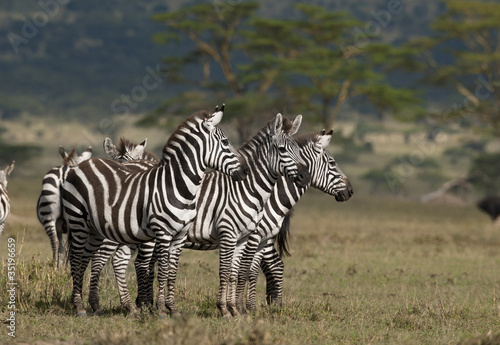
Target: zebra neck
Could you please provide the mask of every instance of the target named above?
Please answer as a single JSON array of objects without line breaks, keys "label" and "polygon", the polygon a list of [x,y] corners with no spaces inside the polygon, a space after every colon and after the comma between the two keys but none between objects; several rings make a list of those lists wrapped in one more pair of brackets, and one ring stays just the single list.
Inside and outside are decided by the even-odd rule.
[{"label": "zebra neck", "polygon": [[254,196],[259,198],[263,201],[266,201],[270,195],[277,181],[279,176],[274,174],[270,169],[269,158],[270,142],[263,140],[258,141],[256,140],[248,143],[243,147],[239,151],[246,161],[248,165],[249,171],[247,178],[242,182],[246,187]]},{"label": "zebra neck", "polygon": [[300,186],[289,179],[285,177],[280,177],[277,184],[275,188],[275,192],[277,200],[276,204],[281,205],[281,209],[286,213],[294,207],[309,188],[310,184],[304,187]]},{"label": "zebra neck", "polygon": [[168,174],[177,187],[180,187],[189,191],[193,198],[201,184],[201,182],[205,174],[206,166],[199,157],[190,157],[183,152],[174,148],[166,148],[163,152],[163,156],[158,168],[163,171],[168,172]]}]

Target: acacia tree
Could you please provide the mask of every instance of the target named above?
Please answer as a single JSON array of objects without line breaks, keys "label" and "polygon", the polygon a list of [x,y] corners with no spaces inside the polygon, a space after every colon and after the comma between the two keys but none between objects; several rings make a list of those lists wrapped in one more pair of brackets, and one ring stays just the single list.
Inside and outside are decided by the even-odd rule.
[{"label": "acacia tree", "polygon": [[[416,102],[412,92],[392,87],[388,81],[384,69],[389,55],[395,52],[389,45],[373,42],[367,48],[350,51],[348,59],[343,44],[352,38],[352,29],[361,24],[346,13],[326,11],[323,7],[300,4],[295,6],[298,12],[296,19],[272,19],[255,17],[256,3],[244,2],[233,6],[221,16],[210,4],[199,4],[166,14],[157,15],[154,19],[166,23],[167,31],[154,37],[158,43],[166,43],[173,39],[189,38],[196,48],[185,55],[164,59],[171,66],[169,73],[181,80],[186,71],[186,67],[194,63],[203,65],[203,79],[196,79],[196,84],[212,91],[225,92],[225,96],[232,96],[232,102],[238,110],[238,117],[235,123],[242,139],[248,135],[255,113],[270,111],[278,98],[295,107],[312,111],[306,117],[319,119],[325,128],[331,128],[343,104],[356,97],[362,97],[380,111],[401,109],[403,105]],[[210,71],[214,63],[221,69],[223,81],[213,82]],[[311,115],[319,112],[319,117]]]},{"label": "acacia tree", "polygon": [[[442,119],[446,120],[466,114],[474,117],[487,124],[496,136],[500,136],[500,118],[499,114],[500,90],[500,3],[488,1],[445,0],[446,12],[435,20],[431,27],[436,32],[434,36],[417,39],[409,43],[408,47],[417,52],[415,57],[420,64],[421,70],[427,73],[424,81],[433,85],[450,87],[463,97],[463,101],[457,104],[444,113]],[[443,59],[444,54],[449,59]]]},{"label": "acacia tree", "polygon": [[[298,55],[287,62],[287,70],[290,75],[305,78],[307,82],[291,88],[291,94],[303,98],[303,104],[310,104],[316,109],[325,128],[332,128],[343,105],[355,99],[365,101],[372,105],[381,113],[388,111],[397,112],[409,105],[413,105],[418,102],[412,90],[392,86],[388,79],[388,71],[392,66],[390,57],[395,57],[399,54],[398,50],[387,44],[379,42],[376,37],[370,37],[370,43],[365,45],[361,49],[358,44],[354,43],[353,32],[361,26],[360,22],[344,12],[330,12],[319,6],[299,4],[295,6],[301,13],[302,18],[291,23],[299,29],[297,34],[301,36],[305,45],[300,51]],[[318,100],[316,103],[306,100]],[[346,42],[351,42],[346,49]]]}]

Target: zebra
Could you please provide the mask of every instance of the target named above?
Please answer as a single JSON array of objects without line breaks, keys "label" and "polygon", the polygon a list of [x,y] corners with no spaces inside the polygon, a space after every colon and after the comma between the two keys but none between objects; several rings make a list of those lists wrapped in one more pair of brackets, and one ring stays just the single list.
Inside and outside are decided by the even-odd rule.
[{"label": "zebra", "polygon": [[61,210],[60,195],[61,197],[61,187],[70,170],[81,162],[89,159],[92,155],[92,148],[90,147],[80,155],[78,156],[74,148],[69,154],[61,145],[58,152],[63,159],[63,164],[48,171],[45,175],[42,181],[42,186],[41,193],[37,202],[37,216],[39,221],[43,226],[50,240],[54,259],[57,268],[62,266],[65,250],[62,237],[65,232]]},{"label": "zebra", "polygon": [[14,169],[15,161],[12,161],[6,168],[0,171],[0,235],[2,234],[5,224],[6,219],[10,211],[10,201],[7,189],[8,183],[7,178],[11,173]]},{"label": "zebra", "polygon": [[[89,302],[96,316],[102,313],[99,303],[99,283],[100,273],[109,258],[113,255],[112,264],[119,292],[121,304],[128,312],[131,316],[135,314],[135,309],[130,297],[127,287],[125,273],[131,256],[137,245],[126,245],[115,242],[105,238],[102,243],[93,255],[91,263],[91,271],[89,295]],[[109,137],[104,139],[103,147],[108,156],[114,160],[122,163],[129,167],[135,166],[138,169],[146,170],[151,168],[160,161],[159,157],[155,154],[145,150],[147,143],[147,138],[139,144],[131,143],[128,139],[121,137],[117,148]]]},{"label": "zebra", "polygon": [[[255,286],[256,282],[255,267],[259,267],[262,257],[267,257],[262,266],[267,282],[267,299],[269,303],[273,300],[281,304],[282,275],[284,266],[280,257],[274,249],[274,238],[280,233],[280,229],[289,227],[289,218],[292,208],[307,190],[311,186],[335,197],[338,202],[347,201],[353,194],[352,186],[347,178],[337,165],[335,159],[326,149],[330,142],[333,131],[332,129],[326,134],[324,130],[319,133],[309,133],[297,138],[302,154],[308,165],[311,175],[311,182],[306,186],[301,186],[285,178],[281,178],[278,182],[271,197],[265,207],[264,214],[255,231],[251,233],[248,240],[242,256],[238,276],[237,290],[236,294],[237,298],[236,304],[240,313],[246,312],[243,306],[243,296],[246,282],[249,278],[249,271],[253,260],[254,264],[251,285],[249,282],[247,306],[250,310],[255,310]],[[281,236],[279,242],[280,254],[283,252],[288,253],[286,246],[286,236]]]},{"label": "zebra", "polygon": [[145,140],[138,144],[131,143],[128,139],[122,137],[119,142],[119,146],[117,148],[108,136],[103,143],[103,147],[106,154],[112,159],[116,161],[121,163],[130,161],[135,160],[146,160],[154,162],[158,162],[160,161],[159,157],[155,154],[151,152],[145,150],[147,143],[147,137]]},{"label": "zebra", "polygon": [[[223,116],[224,104],[220,111],[218,106],[212,114],[202,111],[195,113],[182,122],[170,136],[163,149],[161,162],[149,170],[131,169],[117,162],[107,159],[91,159],[82,163],[69,173],[63,187],[62,198],[65,220],[69,227],[70,261],[73,284],[72,301],[79,316],[85,316],[86,312],[82,302],[82,294],[83,275],[93,252],[98,248],[104,238],[123,244],[136,244],[156,240],[159,266],[158,279],[159,285],[158,304],[160,315],[165,315],[165,306],[172,315],[177,313],[174,301],[174,291],[178,260],[187,231],[195,215],[196,196],[206,169],[211,168],[219,170],[238,181],[246,178],[246,168],[241,158],[222,131],[217,125]],[[165,297],[165,284],[168,292]]]},{"label": "zebra", "polygon": [[[302,121],[302,116],[298,115],[293,122],[278,113],[275,118],[268,123],[252,138],[245,143],[239,150],[249,166],[249,172],[246,180],[240,183],[235,183],[223,175],[215,172],[205,175],[196,207],[196,217],[188,232],[188,237],[184,248],[202,250],[219,248],[219,290],[217,298],[217,306],[222,316],[228,318],[237,314],[233,305],[227,303],[226,297],[229,280],[232,276],[231,271],[231,264],[239,254],[239,248],[243,246],[248,233],[247,229],[252,230],[259,221],[262,208],[271,194],[273,187],[280,176],[284,175],[300,184],[305,185],[309,182],[310,177],[305,162],[300,156],[299,147],[291,136],[297,132]],[[141,262],[141,257],[149,257],[145,254],[137,257],[135,263],[136,268],[139,294],[138,299],[139,304],[150,303],[152,298],[153,259],[148,269],[146,262]],[[138,253],[145,253],[150,248],[141,246]],[[144,272],[151,272],[149,279],[145,278]]]}]

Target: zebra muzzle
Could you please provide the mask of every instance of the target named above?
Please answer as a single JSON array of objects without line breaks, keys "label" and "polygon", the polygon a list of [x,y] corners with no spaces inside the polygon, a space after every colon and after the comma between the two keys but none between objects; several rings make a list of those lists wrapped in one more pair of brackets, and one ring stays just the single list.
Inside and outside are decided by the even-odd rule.
[{"label": "zebra muzzle", "polygon": [[354,193],[353,187],[352,186],[350,182],[347,178],[344,178],[344,180],[346,187],[342,190],[338,192],[337,193],[335,196],[336,201],[341,202],[343,202],[349,200],[350,198]]}]

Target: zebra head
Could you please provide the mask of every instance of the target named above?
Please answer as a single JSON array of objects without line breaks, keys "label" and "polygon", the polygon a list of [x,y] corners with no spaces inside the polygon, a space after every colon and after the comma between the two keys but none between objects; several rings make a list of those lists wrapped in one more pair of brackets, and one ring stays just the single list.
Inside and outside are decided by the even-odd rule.
[{"label": "zebra head", "polygon": [[59,148],[59,152],[60,154],[63,158],[63,165],[71,167],[75,167],[76,166],[82,162],[87,160],[91,158],[92,154],[92,149],[89,145],[88,149],[78,156],[76,153],[76,149],[74,149],[68,153],[64,150],[64,148],[60,146]]},{"label": "zebra head", "polygon": [[223,104],[219,111],[218,105],[212,114],[207,114],[203,120],[202,124],[205,129],[208,130],[208,139],[207,148],[205,152],[205,163],[207,167],[212,168],[230,176],[236,181],[240,181],[247,177],[248,172],[248,168],[244,160],[232,145],[222,130],[216,125],[221,121],[225,105]]},{"label": "zebra head", "polygon": [[7,178],[13,170],[14,168],[15,161],[12,161],[4,170],[0,170],[0,183],[4,190],[8,189],[7,188]]},{"label": "zebra head", "polygon": [[124,137],[120,138],[120,142],[118,147],[115,146],[111,139],[108,137],[103,141],[103,146],[104,150],[109,157],[114,160],[121,163],[128,161],[137,160],[142,160],[159,161],[159,158],[153,153],[144,150],[147,144],[147,138],[142,142],[138,144],[134,144]]},{"label": "zebra head", "polygon": [[282,175],[303,186],[308,184],[311,177],[305,161],[301,158],[299,145],[291,136],[297,132],[302,122],[302,115],[298,115],[292,122],[278,113],[275,118],[271,127],[271,132],[272,142],[269,161],[272,165],[271,170],[277,174]]},{"label": "zebra head", "polygon": [[297,138],[301,151],[302,156],[307,163],[311,174],[311,186],[331,195],[335,196],[337,201],[346,201],[352,196],[353,192],[352,186],[347,178],[337,165],[335,160],[331,153],[326,150],[330,142],[333,133],[333,129],[327,133],[323,130],[319,133],[312,133],[303,135]]}]

